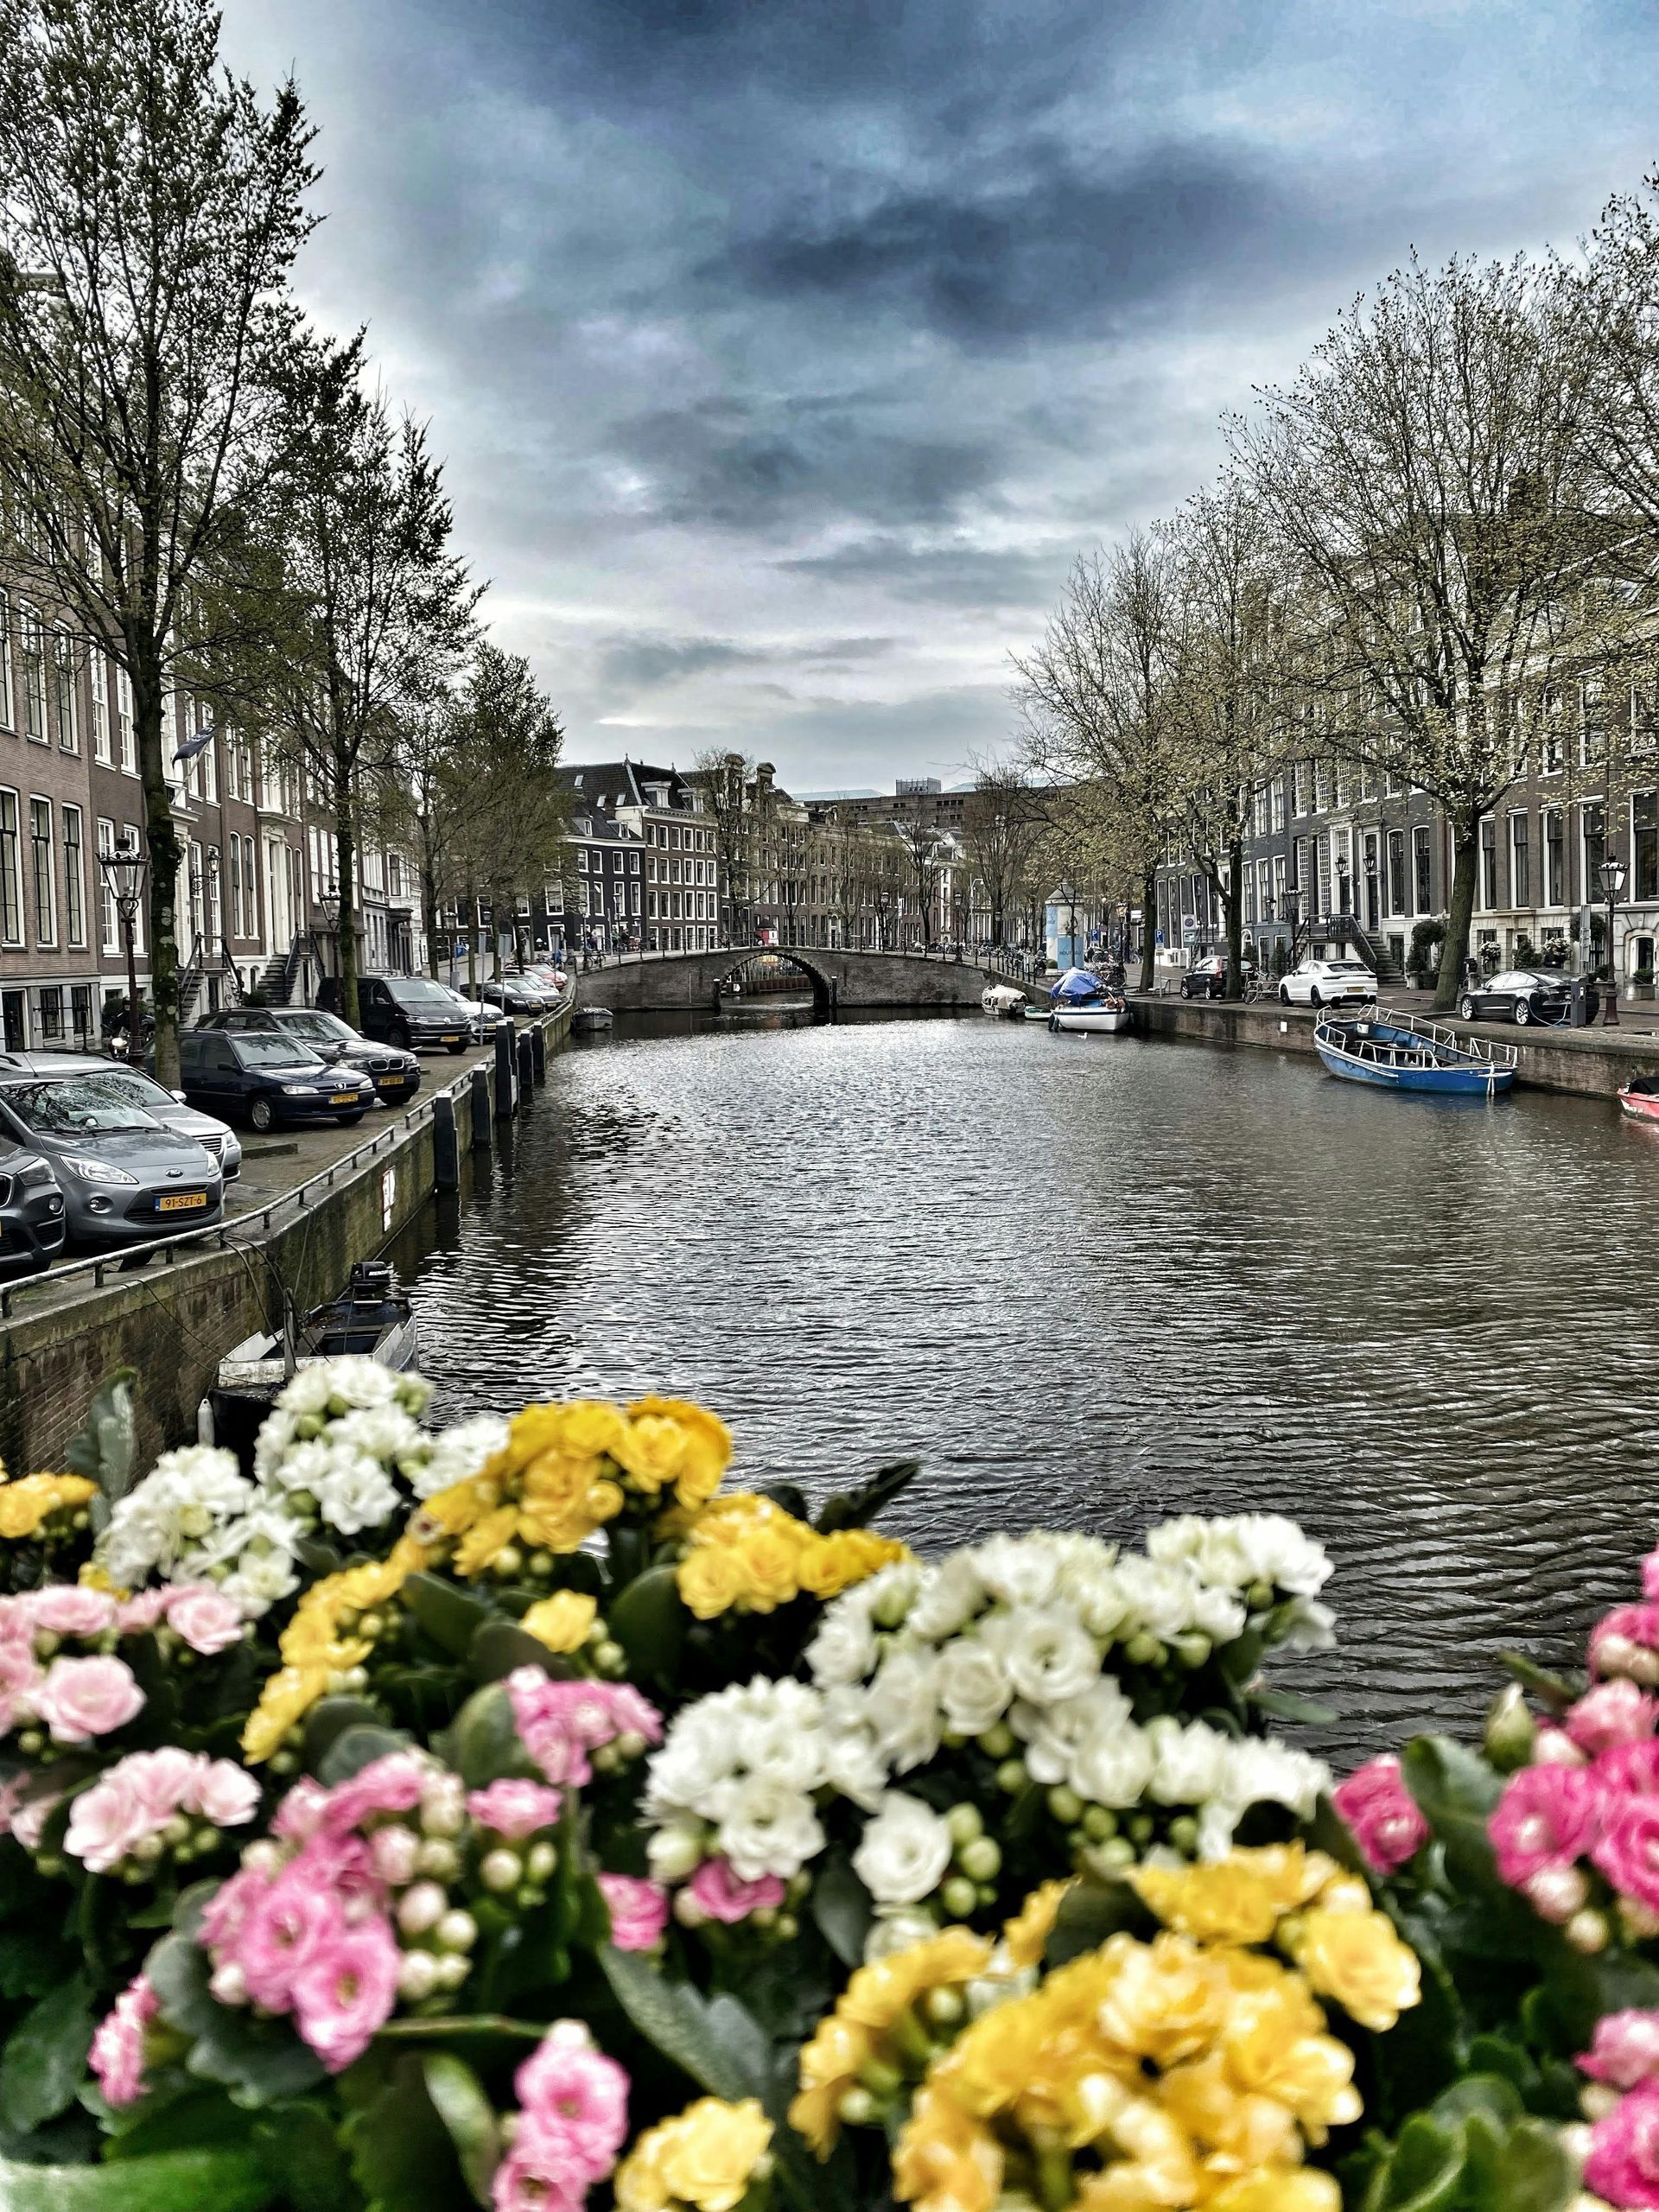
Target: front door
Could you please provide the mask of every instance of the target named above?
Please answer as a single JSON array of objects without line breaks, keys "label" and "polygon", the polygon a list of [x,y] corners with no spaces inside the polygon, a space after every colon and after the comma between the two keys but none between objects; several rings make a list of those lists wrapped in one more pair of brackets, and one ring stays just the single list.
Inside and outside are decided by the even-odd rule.
[{"label": "front door", "polygon": [[1377,928],[1380,918],[1379,901],[1379,861],[1377,840],[1374,834],[1366,836],[1364,857],[1365,887],[1365,918],[1368,930],[1374,931]]}]

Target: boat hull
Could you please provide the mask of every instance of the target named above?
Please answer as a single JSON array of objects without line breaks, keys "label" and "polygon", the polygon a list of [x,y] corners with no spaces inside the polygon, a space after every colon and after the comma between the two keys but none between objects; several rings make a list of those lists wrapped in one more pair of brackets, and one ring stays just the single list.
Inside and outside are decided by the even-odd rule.
[{"label": "boat hull", "polygon": [[1389,1090],[1433,1095],[1484,1097],[1509,1091],[1515,1080],[1515,1070],[1479,1066],[1389,1067],[1357,1061],[1320,1043],[1315,1046],[1326,1070],[1338,1077]]},{"label": "boat hull", "polygon": [[1050,1030],[1107,1033],[1116,1033],[1128,1029],[1132,1024],[1132,1011],[1127,1006],[1094,1007],[1054,1008],[1048,1014]]},{"label": "boat hull", "polygon": [[1659,1126],[1659,1093],[1635,1092],[1622,1087],[1618,1095],[1621,1111],[1624,1117],[1639,1123]]}]

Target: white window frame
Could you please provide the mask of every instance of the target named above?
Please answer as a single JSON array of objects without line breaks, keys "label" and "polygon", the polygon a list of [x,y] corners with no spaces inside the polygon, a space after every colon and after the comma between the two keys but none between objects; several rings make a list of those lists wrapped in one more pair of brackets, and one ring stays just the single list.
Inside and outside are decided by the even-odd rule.
[{"label": "white window frame", "polygon": [[[30,793],[29,812],[30,875],[36,944],[43,947],[56,947],[58,941],[59,904],[56,880],[57,855],[55,826],[52,799],[44,794]],[[37,809],[43,810],[46,828],[44,881],[46,912],[43,921],[41,912],[42,883]]]},{"label": "white window frame", "polygon": [[[23,870],[21,845],[22,814],[20,792],[10,787],[0,787],[0,943],[19,948],[26,944]],[[10,904],[16,925],[15,932],[7,929],[7,907]],[[5,844],[9,835],[10,844],[9,861]]]},{"label": "white window frame", "polygon": [[64,802],[60,808],[64,893],[63,918],[65,944],[73,949],[84,950],[87,946],[84,831],[84,811],[79,804]]}]

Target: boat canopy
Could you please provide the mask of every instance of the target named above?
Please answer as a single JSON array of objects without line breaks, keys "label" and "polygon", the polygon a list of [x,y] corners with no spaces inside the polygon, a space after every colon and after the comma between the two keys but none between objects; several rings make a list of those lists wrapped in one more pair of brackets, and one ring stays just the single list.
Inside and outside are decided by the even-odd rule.
[{"label": "boat canopy", "polygon": [[1074,968],[1065,971],[1051,988],[1049,997],[1051,1005],[1069,1005],[1080,1003],[1100,996],[1104,988],[1099,978],[1083,969]]}]

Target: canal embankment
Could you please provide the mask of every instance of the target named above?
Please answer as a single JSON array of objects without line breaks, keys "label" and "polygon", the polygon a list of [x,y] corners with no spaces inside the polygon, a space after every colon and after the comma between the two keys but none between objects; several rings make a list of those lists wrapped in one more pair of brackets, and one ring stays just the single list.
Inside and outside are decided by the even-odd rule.
[{"label": "canal embankment", "polygon": [[309,1129],[264,1147],[255,1141],[230,1213],[212,1229],[158,1243],[142,1268],[118,1255],[67,1264],[6,1292],[0,1332],[0,1456],[11,1469],[58,1466],[95,1390],[114,1369],[130,1366],[145,1378],[137,1408],[142,1450],[150,1455],[194,1432],[195,1409],[226,1350],[251,1333],[279,1325],[285,1293],[301,1312],[337,1294],[355,1262],[373,1256],[416,1222],[440,1191],[467,1192],[488,1161],[497,1128],[532,1105],[548,1058],[568,1038],[575,995],[552,1016],[518,1029],[510,1052],[494,1046],[426,1069],[428,1089],[365,1137],[359,1129]]},{"label": "canal embankment", "polygon": [[[1508,1024],[1467,1023],[1440,1015],[1441,1024],[1456,1033],[1517,1048],[1517,1084],[1554,1092],[1611,1099],[1633,1074],[1659,1076],[1659,1036],[1645,1027],[1622,1024],[1613,1028],[1524,1030]],[[1272,1002],[1249,1004],[1154,995],[1133,995],[1136,1023],[1145,1035],[1186,1040],[1223,1049],[1255,1048],[1314,1054],[1315,1011]],[[1410,1010],[1427,1014],[1427,997]]]}]

